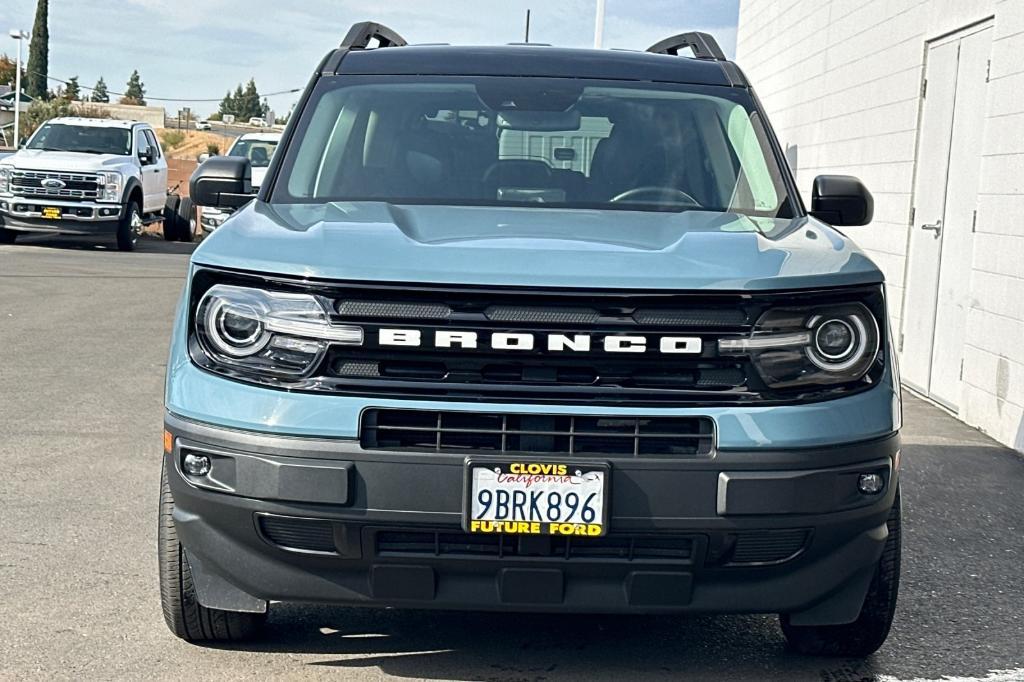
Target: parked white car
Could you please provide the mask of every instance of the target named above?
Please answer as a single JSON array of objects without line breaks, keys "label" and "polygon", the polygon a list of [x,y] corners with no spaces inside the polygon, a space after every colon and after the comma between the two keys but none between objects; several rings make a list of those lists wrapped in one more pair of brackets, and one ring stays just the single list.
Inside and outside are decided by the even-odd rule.
[{"label": "parked white car", "polygon": [[[282,137],[281,133],[247,133],[237,138],[227,152],[227,156],[248,157],[252,170],[252,187],[254,192],[258,190],[264,180],[271,160]],[[202,208],[200,219],[200,226],[204,232],[211,232],[222,224],[226,220],[230,213],[221,209],[211,208]],[[200,162],[205,161],[208,155],[200,155]]]},{"label": "parked white car", "polygon": [[212,129],[212,124],[207,120],[196,120],[194,125],[196,130],[203,131],[208,131]]},{"label": "parked white car", "polygon": [[161,220],[167,197],[167,165],[155,132],[149,124],[123,120],[64,117],[49,120],[36,130],[21,150],[0,160],[0,243],[12,243],[22,233],[39,233],[86,235],[115,235],[119,250],[133,251],[144,224]]},{"label": "parked white car", "polygon": [[249,119],[249,125],[255,127],[266,127],[267,125],[266,121],[260,117],[253,117]]}]

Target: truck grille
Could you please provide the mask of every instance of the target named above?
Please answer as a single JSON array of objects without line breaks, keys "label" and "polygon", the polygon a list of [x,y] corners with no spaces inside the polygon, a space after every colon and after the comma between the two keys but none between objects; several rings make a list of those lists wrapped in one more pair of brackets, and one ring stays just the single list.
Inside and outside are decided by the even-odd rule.
[{"label": "truck grille", "polygon": [[[316,295],[330,312],[332,324],[358,326],[364,332],[361,345],[331,344],[310,374],[296,379],[257,378],[219,366],[208,358],[196,340],[189,352],[199,366],[236,378],[290,390],[385,399],[445,400],[467,402],[670,407],[786,403],[837,396],[869,387],[871,382],[815,388],[768,389],[749,356],[719,354],[718,340],[749,337],[762,314],[770,308],[829,304],[863,298],[878,310],[883,304],[876,287],[780,292],[665,292],[511,288],[297,280],[281,277],[264,277],[200,268],[191,290],[193,312],[207,289],[217,283],[262,287]],[[529,346],[508,345],[511,338],[525,339]],[[622,352],[621,343],[639,343]],[[395,343],[397,332],[407,342]]]},{"label": "truck grille", "polygon": [[[12,172],[10,184],[12,193],[23,196],[69,200],[94,200],[100,197],[102,190],[102,181],[99,175],[95,174],[68,173],[53,171],[26,171],[16,170]],[[63,182],[63,186],[47,186],[48,183],[56,184]]]},{"label": "truck grille", "polygon": [[379,450],[433,452],[474,452],[551,454],[569,456],[595,455],[629,457],[652,456],[708,456],[714,449],[714,427],[711,419],[704,417],[621,417],[453,412],[387,409],[364,410],[360,432],[362,448]]}]

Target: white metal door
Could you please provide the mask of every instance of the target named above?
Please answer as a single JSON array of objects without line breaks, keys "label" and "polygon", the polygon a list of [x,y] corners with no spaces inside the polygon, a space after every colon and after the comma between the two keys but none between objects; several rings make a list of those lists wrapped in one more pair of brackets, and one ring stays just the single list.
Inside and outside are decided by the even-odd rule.
[{"label": "white metal door", "polygon": [[925,97],[922,113],[915,193],[915,216],[908,255],[901,369],[905,382],[955,410],[959,406],[964,333],[969,305],[970,276],[973,253],[973,234],[985,108],[986,86],[992,32],[990,24],[977,26],[929,45]]}]

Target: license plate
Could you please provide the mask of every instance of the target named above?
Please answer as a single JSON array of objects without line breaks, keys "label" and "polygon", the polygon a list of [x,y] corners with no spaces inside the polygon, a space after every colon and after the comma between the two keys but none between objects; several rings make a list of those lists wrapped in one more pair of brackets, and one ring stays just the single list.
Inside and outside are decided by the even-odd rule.
[{"label": "license plate", "polygon": [[41,214],[43,218],[48,219],[60,219],[62,216],[62,209],[55,207],[43,207]]},{"label": "license plate", "polygon": [[504,533],[534,535],[569,535],[600,536],[606,534],[608,513],[610,467],[607,463],[551,461],[547,462],[479,459],[468,458],[465,465],[464,529],[471,533]]}]

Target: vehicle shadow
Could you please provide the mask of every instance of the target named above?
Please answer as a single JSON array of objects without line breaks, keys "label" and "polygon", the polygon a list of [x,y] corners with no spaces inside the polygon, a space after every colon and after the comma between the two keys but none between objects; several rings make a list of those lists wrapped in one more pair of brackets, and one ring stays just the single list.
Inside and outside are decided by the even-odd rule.
[{"label": "vehicle shadow", "polygon": [[[56,249],[101,252],[119,252],[113,237],[96,237],[61,235],[23,235],[18,238],[16,245],[31,246]],[[165,241],[162,237],[150,234],[144,234],[140,239],[133,253],[189,254],[198,246],[198,242],[189,243]]]},{"label": "vehicle shadow", "polygon": [[476,613],[361,609],[275,604],[265,638],[244,647],[248,651],[324,655],[323,659],[308,661],[307,666],[347,669],[375,668],[387,675],[422,679],[511,680],[585,679],[590,680],[654,679],[721,680],[876,680],[872,661],[843,661],[802,657],[788,652],[774,616],[642,616]]}]

